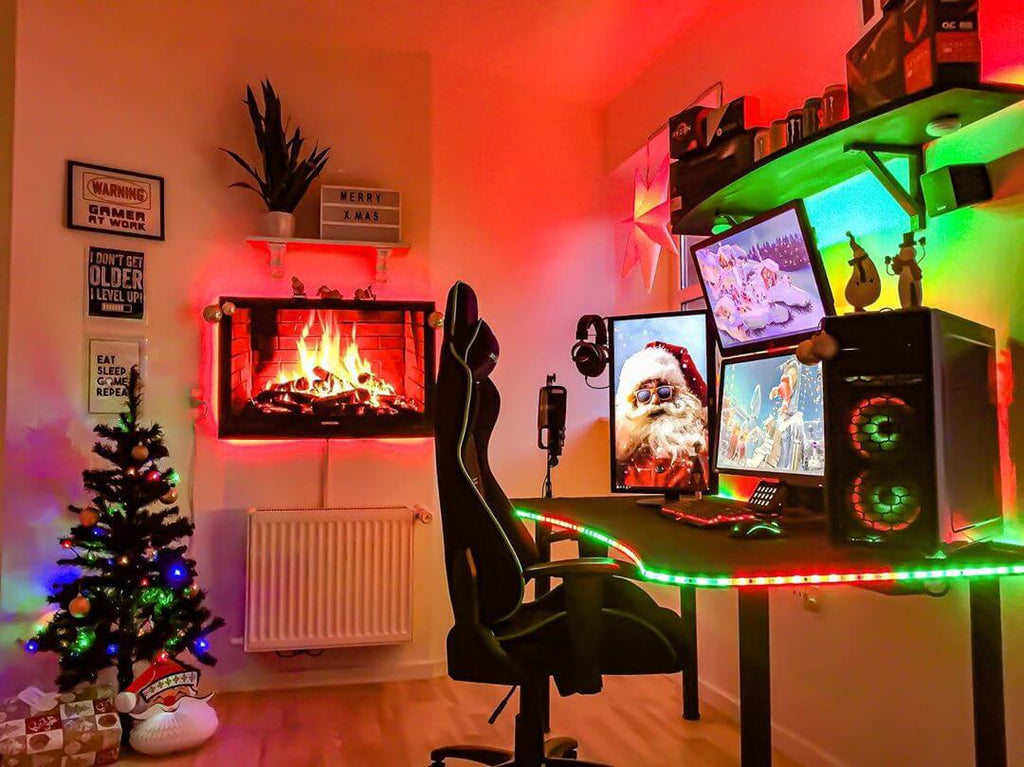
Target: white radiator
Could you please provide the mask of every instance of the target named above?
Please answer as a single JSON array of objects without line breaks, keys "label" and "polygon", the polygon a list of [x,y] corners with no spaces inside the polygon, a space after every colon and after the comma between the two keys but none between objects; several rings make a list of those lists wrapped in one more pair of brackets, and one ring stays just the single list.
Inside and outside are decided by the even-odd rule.
[{"label": "white radiator", "polygon": [[246,615],[244,647],[246,651],[269,651],[401,643],[412,639],[413,537],[415,520],[430,521],[429,511],[410,507],[378,508],[278,509],[250,508],[248,522]]}]

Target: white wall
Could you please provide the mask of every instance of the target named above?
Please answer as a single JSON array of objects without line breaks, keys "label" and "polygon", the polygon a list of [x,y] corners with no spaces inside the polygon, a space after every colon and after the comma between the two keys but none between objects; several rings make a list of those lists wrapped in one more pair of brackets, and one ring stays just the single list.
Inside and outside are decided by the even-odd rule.
[{"label": "white wall", "polygon": [[[576,315],[608,303],[610,231],[603,213],[603,135],[599,110],[418,53],[362,49],[357,41],[343,8],[302,10],[289,4],[263,4],[255,14],[247,3],[138,3],[129,14],[119,5],[44,0],[19,5],[12,284],[6,465],[12,478],[3,501],[3,624],[0,652],[5,687],[52,680],[51,658],[24,659],[13,644],[44,611],[45,588],[55,571],[56,543],[72,521],[63,506],[83,498],[80,473],[90,460],[92,420],[85,414],[84,347],[87,336],[121,331],[146,336],[149,354],[146,414],[163,424],[174,464],[194,491],[195,534],[192,549],[213,610],[229,622],[212,640],[220,664],[207,675],[216,688],[273,686],[441,674],[444,669],[444,635],[450,622],[438,524],[417,529],[414,642],[400,647],[332,652],[318,659],[247,655],[227,641],[242,634],[245,508],[252,505],[315,505],[320,501],[323,442],[229,443],[217,441],[211,417],[199,417],[194,442],[188,392],[195,384],[210,394],[211,329],[198,318],[202,307],[220,294],[288,295],[288,281],[271,281],[262,260],[244,242],[261,212],[255,196],[225,187],[240,175],[218,145],[254,152],[242,99],[245,85],[269,75],[302,131],[334,149],[324,180],[402,189],[404,236],[414,247],[408,256],[394,260],[383,298],[432,298],[442,305],[450,282],[463,278],[478,287],[483,311],[505,346],[496,378],[505,399],[492,463],[511,494],[535,494],[543,475],[543,458],[535,446],[536,391],[550,370],[573,388],[571,441],[558,479],[567,491],[601,491],[606,439],[596,422],[604,400],[577,400],[568,358]],[[63,227],[64,162],[71,158],[164,175],[167,189],[167,241],[160,243],[75,232]],[[328,502],[340,505],[419,503],[437,510],[431,440],[333,441]],[[148,322],[140,327],[83,321],[84,253],[88,243],[143,249],[147,253]],[[373,266],[366,260],[328,255],[290,255],[285,267],[313,289],[325,282],[349,294],[370,280]],[[300,234],[316,231],[316,190],[298,210]]]}]

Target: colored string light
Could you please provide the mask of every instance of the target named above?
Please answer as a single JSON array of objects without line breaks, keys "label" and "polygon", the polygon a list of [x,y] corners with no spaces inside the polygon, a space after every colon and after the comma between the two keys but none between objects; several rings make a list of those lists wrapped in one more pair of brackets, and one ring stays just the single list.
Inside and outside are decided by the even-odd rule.
[{"label": "colored string light", "polygon": [[30,639],[25,642],[23,649],[28,654],[34,654],[38,651],[39,647],[39,642],[35,639]]},{"label": "colored string light", "polygon": [[586,537],[604,544],[622,553],[636,565],[641,577],[649,581],[666,584],[724,588],[778,586],[863,583],[868,582],[897,582],[1019,575],[1024,575],[1024,565],[987,565],[968,567],[924,568],[919,569],[834,573],[807,573],[772,576],[738,576],[689,574],[649,569],[634,551],[619,541],[595,529],[553,517],[526,510],[516,510],[516,514],[522,519],[538,522],[574,531]]}]

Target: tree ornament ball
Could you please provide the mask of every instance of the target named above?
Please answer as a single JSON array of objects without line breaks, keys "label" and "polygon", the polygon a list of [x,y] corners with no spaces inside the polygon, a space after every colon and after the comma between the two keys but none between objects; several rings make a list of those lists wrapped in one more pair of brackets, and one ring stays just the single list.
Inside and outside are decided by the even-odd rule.
[{"label": "tree ornament ball", "polygon": [[795,356],[800,363],[810,366],[818,363],[819,359],[815,356],[811,339],[807,339],[799,343],[795,350]]},{"label": "tree ornament ball", "polygon": [[178,495],[176,489],[171,488],[168,492],[161,497],[161,501],[165,504],[173,504],[177,499]]},{"label": "tree ornament ball", "polygon": [[84,618],[89,614],[91,607],[89,600],[82,595],[78,595],[70,601],[68,608],[69,613],[74,617],[79,619]]},{"label": "tree ornament ball", "polygon": [[91,507],[87,507],[80,512],[79,517],[80,523],[85,527],[89,528],[95,526],[98,522],[100,518],[100,512],[95,508]]},{"label": "tree ornament ball", "polygon": [[144,444],[140,443],[131,449],[131,457],[138,462],[142,462],[148,459],[149,455],[149,448]]},{"label": "tree ornament ball", "polygon": [[223,316],[233,316],[236,310],[236,305],[232,302],[226,301],[220,306]]},{"label": "tree ornament ball", "polygon": [[153,469],[145,474],[145,479],[150,482],[157,482],[162,480],[163,476],[161,472],[157,469]]},{"label": "tree ornament ball", "polygon": [[812,337],[811,344],[814,355],[820,360],[831,360],[835,358],[839,350],[839,346],[837,340],[832,336],[824,332],[819,332]]}]

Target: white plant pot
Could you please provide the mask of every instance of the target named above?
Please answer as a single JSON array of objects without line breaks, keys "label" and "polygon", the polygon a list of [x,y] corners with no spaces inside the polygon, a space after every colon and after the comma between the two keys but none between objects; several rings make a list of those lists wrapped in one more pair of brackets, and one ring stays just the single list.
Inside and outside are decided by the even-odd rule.
[{"label": "white plant pot", "polygon": [[262,234],[269,237],[280,238],[289,238],[293,237],[295,229],[295,218],[292,213],[277,211],[270,211],[263,216],[262,227]]}]

